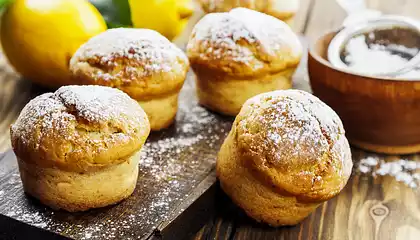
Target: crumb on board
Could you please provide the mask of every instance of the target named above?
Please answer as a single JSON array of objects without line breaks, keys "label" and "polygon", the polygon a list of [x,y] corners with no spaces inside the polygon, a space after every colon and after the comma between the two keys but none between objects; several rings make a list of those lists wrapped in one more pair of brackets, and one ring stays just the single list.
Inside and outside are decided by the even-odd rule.
[{"label": "crumb on board", "polygon": [[420,169],[420,163],[416,161],[403,159],[388,162],[383,160],[376,156],[368,156],[368,157],[361,159],[357,167],[357,171],[364,174],[371,174],[374,176],[378,175],[381,176],[391,176],[397,181],[402,183],[411,188],[417,188],[420,183],[420,173],[416,173],[416,170]]},{"label": "crumb on board", "polygon": [[[148,230],[153,229],[172,215],[172,212],[182,199],[186,198],[194,187],[198,185],[199,181],[179,172],[189,172],[196,175],[200,174],[207,176],[207,172],[214,167],[215,159],[215,153],[230,129],[231,121],[223,120],[197,104],[196,100],[190,98],[189,96],[194,96],[192,87],[187,83],[184,92],[181,91],[180,104],[175,125],[163,136],[156,134],[154,138],[149,139],[143,148],[139,165],[140,176],[148,179],[138,180],[137,189],[144,187],[150,188],[151,183],[159,190],[148,194],[144,199],[148,204],[144,204],[128,199],[120,205],[130,205],[131,210],[111,219],[99,217],[87,223],[83,219],[84,213],[80,213],[76,219],[67,220],[68,215],[59,211],[54,211],[40,204],[32,204],[23,192],[19,174],[17,168],[5,182],[0,184],[0,199],[13,195],[13,203],[6,206],[0,205],[0,213],[31,225],[65,235],[71,238],[92,240],[97,239],[137,239]],[[204,150],[202,146],[208,146]]]}]

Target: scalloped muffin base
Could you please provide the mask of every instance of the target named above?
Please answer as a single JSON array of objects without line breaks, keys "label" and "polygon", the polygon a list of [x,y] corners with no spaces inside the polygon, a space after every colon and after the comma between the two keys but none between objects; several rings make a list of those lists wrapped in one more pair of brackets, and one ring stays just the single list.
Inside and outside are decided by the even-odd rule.
[{"label": "scalloped muffin base", "polygon": [[147,101],[137,101],[146,113],[150,122],[151,130],[158,131],[168,127],[174,122],[177,113],[178,105],[178,97],[179,93],[175,93],[161,98],[152,99]]},{"label": "scalloped muffin base", "polygon": [[118,203],[131,195],[135,188],[138,176],[139,151],[128,159],[125,162],[102,169],[95,172],[81,173],[64,171],[56,168],[42,168],[35,165],[26,163],[24,160],[18,158],[18,163],[24,191],[54,209],[62,209],[71,212],[83,211],[94,208],[98,208]]},{"label": "scalloped muffin base", "polygon": [[272,188],[264,184],[256,178],[247,166],[245,166],[239,155],[239,151],[234,141],[233,135],[231,132],[224,143],[218,156],[217,167],[217,175],[220,180],[221,187],[226,194],[239,206],[245,211],[247,215],[258,221],[263,222],[275,227],[282,226],[295,225],[304,219],[320,205],[319,203],[304,203],[300,202],[292,195],[288,196],[280,195]]},{"label": "scalloped muffin base", "polygon": [[240,79],[233,77],[212,72],[212,70],[202,69],[200,66],[195,68],[196,75],[197,93],[200,104],[214,111],[231,116],[236,116],[239,112],[246,100],[259,94],[276,90],[281,90],[290,89],[292,86],[292,76],[296,68],[290,68],[275,74],[271,74],[265,75],[259,78]]}]

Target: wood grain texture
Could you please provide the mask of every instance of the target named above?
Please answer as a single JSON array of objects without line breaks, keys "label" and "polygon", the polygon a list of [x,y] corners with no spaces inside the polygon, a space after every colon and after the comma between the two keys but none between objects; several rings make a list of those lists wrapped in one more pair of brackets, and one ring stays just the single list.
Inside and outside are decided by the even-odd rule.
[{"label": "wood grain texture", "polygon": [[[192,239],[317,239],[356,240],[360,239],[375,240],[400,239],[405,240],[420,239],[420,193],[418,189],[413,190],[398,182],[393,177],[372,177],[371,175],[355,173],[350,180],[343,192],[335,198],[323,204],[312,214],[300,224],[294,227],[272,228],[255,222],[249,218],[229,200],[227,196],[215,186],[215,193],[210,192],[203,201],[207,204],[212,204],[211,199],[216,199],[215,207],[210,205],[209,209],[214,209],[214,216]],[[10,70],[0,67],[0,152],[9,148],[9,126],[29,99],[46,90],[44,90],[19,77]],[[309,39],[314,39],[328,30],[339,26],[345,17],[344,11],[340,9],[334,0],[302,0],[302,5],[300,11],[297,15],[294,29],[307,35]],[[368,5],[390,13],[397,13],[420,17],[420,0],[369,0]],[[177,225],[170,221],[155,225],[157,229],[163,230],[169,227],[180,229],[187,224],[202,220],[203,216],[198,211],[195,219],[188,216],[184,218],[184,225]],[[295,88],[310,90],[304,62],[295,77]],[[360,159],[372,155],[361,150],[353,149],[353,157],[356,164]],[[4,199],[17,195],[22,197],[23,193],[19,188],[10,188],[10,194],[2,195]],[[24,239],[37,237],[36,233],[28,229]],[[186,34],[177,41],[181,46],[185,45]],[[388,156],[385,161],[396,161],[400,157]],[[419,161],[420,156],[404,156],[404,157]],[[5,181],[0,178],[0,191],[4,189]],[[72,227],[65,226],[62,231],[73,231]],[[0,217],[0,226],[4,228],[13,227],[4,225]],[[179,239],[175,234],[166,239]],[[48,235],[39,235],[44,239],[48,239]],[[0,210],[7,211],[5,207],[0,205]],[[39,210],[42,206],[32,203]],[[25,202],[34,202],[23,197]],[[178,205],[177,210],[181,211],[183,207]],[[198,20],[200,16],[196,15],[194,19]],[[150,181],[150,186],[156,183]],[[1,235],[0,239],[7,239]],[[132,205],[138,204],[131,201]],[[97,217],[92,220],[97,222]],[[204,181],[203,185],[209,184]],[[85,219],[84,223],[89,221]]]},{"label": "wood grain texture", "polygon": [[[231,124],[231,118],[224,118],[209,112],[198,106],[194,92],[193,76],[190,74],[180,96],[180,107],[175,124],[165,131],[155,132],[150,135],[147,143],[143,150],[148,155],[144,156],[140,168],[139,179],[136,190],[132,196],[118,205],[83,213],[71,214],[60,211],[53,211],[40,204],[34,199],[24,194],[19,178],[15,157],[10,151],[3,156],[1,152],[10,148],[9,126],[15,121],[21,110],[30,99],[44,92],[51,91],[32,84],[29,80],[20,78],[5,62],[4,56],[0,53],[0,235],[0,239],[26,239],[31,236],[50,239],[53,235],[38,230],[41,228],[70,238],[83,239],[147,238],[154,235],[165,236],[173,234],[185,234],[187,229],[196,228],[196,224],[203,224],[210,212],[207,208],[215,198],[205,196],[211,194],[215,180],[214,169],[215,156],[220,145]],[[188,33],[201,16],[198,10],[185,32],[178,40],[181,47],[185,46]],[[202,219],[195,220],[193,224],[182,225],[182,221],[189,222],[198,211]],[[195,212],[191,215],[187,208]]]},{"label": "wood grain texture", "polygon": [[[233,204],[226,195],[219,191],[215,217],[208,222],[196,235],[193,239],[285,239],[298,239],[307,240],[311,239],[328,240],[415,240],[420,239],[420,189],[412,189],[390,177],[374,177],[368,174],[362,174],[354,172],[345,189],[335,198],[323,204],[312,214],[299,225],[292,227],[272,228],[256,222],[246,216],[244,212]],[[328,31],[338,28],[345,17],[345,12],[336,4],[335,0],[312,0],[308,5],[305,18],[305,23],[301,22],[302,31],[308,39],[312,41]],[[368,6],[382,11],[386,13],[401,14],[420,18],[420,0],[367,0]],[[306,81],[308,77],[298,73],[295,82],[295,87],[307,90],[311,90]],[[353,159],[357,168],[359,160],[372,154],[353,148]],[[388,161],[396,161],[401,158],[397,156],[378,156]],[[419,155],[402,156],[419,162]]]},{"label": "wood grain texture", "polygon": [[40,93],[40,88],[30,83],[29,81],[22,79],[15,73],[12,70],[5,62],[4,56],[0,55],[0,152],[3,152],[10,148],[10,140],[8,132],[10,125],[16,118],[28,100]]},{"label": "wood grain texture", "polygon": [[[369,240],[414,240],[419,239],[420,233],[420,189],[412,189],[397,181],[391,176],[380,177],[354,172],[346,187],[338,196],[323,204],[299,225],[291,227],[272,228],[252,220],[240,209],[235,206],[220,190],[216,207],[216,216],[197,233],[194,239],[300,239],[304,240],[311,239],[323,239],[346,240],[358,239]],[[362,158],[373,155],[354,149],[353,158],[356,162]],[[385,161],[398,161],[399,157],[387,157]],[[407,156],[407,159],[420,160],[419,156]]]},{"label": "wood grain texture", "polygon": [[144,239],[156,234],[171,234],[176,230],[178,234],[184,233],[181,229],[188,229],[194,225],[189,224],[183,228],[170,230],[166,228],[178,223],[174,220],[215,183],[214,167],[216,154],[231,125],[231,118],[223,117],[210,112],[199,106],[195,97],[193,75],[189,74],[186,82],[181,92],[179,100],[180,107],[174,124],[166,130],[151,133],[142,151],[139,167],[139,178],[135,191],[129,198],[114,206],[78,213],[70,213],[62,211],[55,211],[40,204],[34,199],[26,195],[23,191],[14,154],[10,150],[0,161],[0,214],[30,225],[35,226],[68,237],[78,239]]}]

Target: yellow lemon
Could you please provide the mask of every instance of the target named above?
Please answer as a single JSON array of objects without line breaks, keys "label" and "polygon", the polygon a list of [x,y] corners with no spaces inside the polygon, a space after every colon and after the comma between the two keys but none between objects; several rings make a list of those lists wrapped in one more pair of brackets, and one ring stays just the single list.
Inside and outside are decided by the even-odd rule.
[{"label": "yellow lemon", "polygon": [[192,0],[129,0],[132,21],[135,28],[146,28],[155,30],[159,32],[170,40],[174,38],[182,32],[186,25],[190,16],[192,15],[193,11]]},{"label": "yellow lemon", "polygon": [[1,20],[1,41],[3,50],[10,63],[22,76],[40,84],[51,87],[56,87],[72,83],[68,68],[69,61],[75,51],[85,42],[90,38],[106,30],[106,24],[103,18],[95,7],[86,0],[16,0],[10,4],[4,13]]}]

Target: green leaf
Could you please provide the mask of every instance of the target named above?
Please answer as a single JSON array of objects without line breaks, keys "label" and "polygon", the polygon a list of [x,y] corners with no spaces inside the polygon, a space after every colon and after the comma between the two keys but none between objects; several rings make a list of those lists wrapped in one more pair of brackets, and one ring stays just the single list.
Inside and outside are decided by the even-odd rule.
[{"label": "green leaf", "polygon": [[12,0],[0,0],[0,11],[4,11],[3,10],[6,6],[12,2],[14,1]]},{"label": "green leaf", "polygon": [[131,27],[132,25],[130,8],[128,0],[90,0],[91,3],[97,8],[104,18],[109,28],[126,27]]}]

